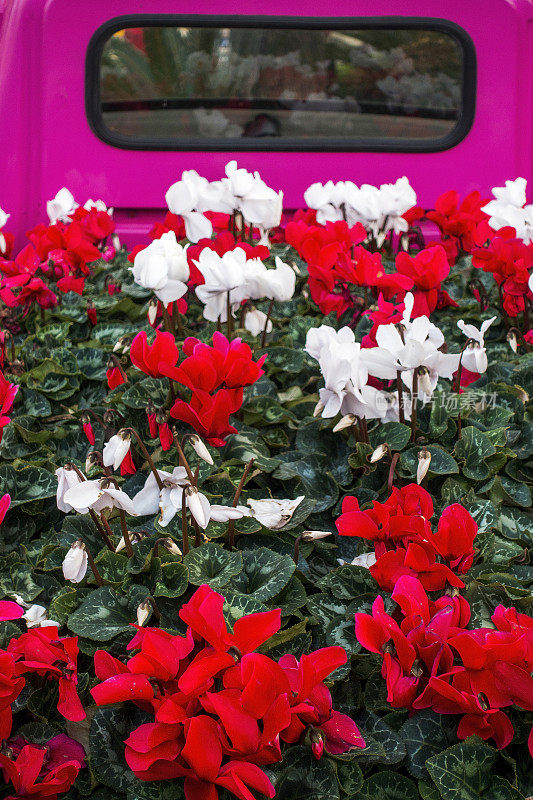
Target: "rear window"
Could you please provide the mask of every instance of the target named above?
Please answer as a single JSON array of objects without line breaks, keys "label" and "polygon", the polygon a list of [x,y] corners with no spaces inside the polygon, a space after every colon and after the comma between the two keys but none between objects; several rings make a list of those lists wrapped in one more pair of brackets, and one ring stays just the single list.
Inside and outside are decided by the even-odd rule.
[{"label": "rear window", "polygon": [[154,18],[127,25],[119,19],[110,22],[92,37],[87,60],[87,110],[92,127],[100,138],[119,147],[148,149],[249,150],[438,150],[453,146],[465,136],[473,120],[475,91],[475,53],[469,36],[455,24],[440,20],[336,20],[289,18]]}]

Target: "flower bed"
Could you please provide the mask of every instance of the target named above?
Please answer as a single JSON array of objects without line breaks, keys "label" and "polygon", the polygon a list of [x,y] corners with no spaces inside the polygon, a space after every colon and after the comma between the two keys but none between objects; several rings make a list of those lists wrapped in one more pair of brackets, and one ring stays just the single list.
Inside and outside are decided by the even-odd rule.
[{"label": "flower bed", "polygon": [[0,759],[5,797],[126,798],[130,800],[214,800],[218,797],[348,800],[518,800],[532,794],[533,659],[531,497],[533,334],[530,324],[533,221],[521,178],[493,190],[493,198],[446,192],[430,210],[420,208],[406,178],[380,188],[343,183],[314,184],[304,195],[308,207],[282,222],[282,194],[231,162],[223,179],[210,183],[190,170],[167,191],[168,215],[151,231],[151,242],[128,254],[116,237],[112,211],[99,201],[78,206],[65,188],[48,204],[49,224],[38,223],[21,252],[14,252],[7,213],[0,211],[0,514],[1,524]]}]

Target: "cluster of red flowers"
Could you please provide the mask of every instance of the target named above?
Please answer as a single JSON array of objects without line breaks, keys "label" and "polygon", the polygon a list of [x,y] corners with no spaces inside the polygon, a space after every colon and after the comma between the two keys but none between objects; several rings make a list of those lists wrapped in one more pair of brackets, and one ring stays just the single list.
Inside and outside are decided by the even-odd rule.
[{"label": "cluster of red flowers", "polygon": [[67,223],[59,221],[52,225],[39,224],[26,234],[31,243],[23,248],[12,261],[7,258],[13,248],[8,249],[5,259],[0,255],[0,274],[1,280],[0,299],[9,307],[22,307],[25,315],[35,302],[43,309],[54,307],[58,301],[57,294],[49,286],[54,283],[57,290],[64,293],[72,291],[82,295],[86,277],[90,274],[89,263],[103,257],[108,260],[115,255],[114,248],[109,248],[103,253],[99,248],[114,231],[115,225],[110,215],[93,207],[89,210],[79,206],[71,216],[71,221]]},{"label": "cluster of red flowers", "polygon": [[102,650],[95,653],[95,670],[102,683],[90,691],[98,706],[131,700],[154,716],[154,722],[143,724],[133,731],[126,741],[125,758],[136,776],[145,781],[183,777],[186,800],[217,800],[217,787],[225,788],[242,800],[254,800],[251,789],[273,798],[275,789],[260,767],[281,761],[281,742],[307,742],[318,759],[325,752],[339,754],[365,745],[356,726],[349,717],[333,710],[330,693],[322,681],[336,668],[346,662],[346,652],[340,647],[325,648],[302,657],[284,656],[278,662],[254,651],[279,630],[281,617],[280,609],[245,616],[236,621],[232,635],[228,632],[223,615],[224,598],[204,584],[181,609],[180,617],[188,626],[185,637],[170,634],[157,628],[139,628],[127,649],[139,651],[125,664]]},{"label": "cluster of red flowers", "polygon": [[309,223],[308,215],[298,214],[286,227],[286,239],[298,252],[308,264],[310,293],[324,315],[335,311],[338,318],[348,309],[356,309],[356,316],[363,309],[362,299],[357,295],[356,288],[364,287],[365,293],[370,290],[375,300],[380,294],[387,302],[396,297],[400,303],[408,291],[412,291],[415,298],[413,316],[429,315],[436,307],[441,308],[454,303],[446,292],[441,289],[441,283],[450,272],[445,250],[439,245],[428,247],[413,257],[402,251],[396,258],[396,272],[386,273],[380,253],[371,253],[360,244],[368,236],[360,222],[351,228],[343,221],[321,225]]},{"label": "cluster of red flowers", "polygon": [[459,255],[463,252],[469,253],[476,245],[485,242],[494,232],[488,225],[488,216],[480,209],[489,202],[489,198],[483,198],[478,191],[471,191],[461,202],[457,191],[451,190],[439,196],[435,204],[435,209],[427,212],[425,217],[438,226],[442,235],[442,244],[446,251],[450,265],[454,265]]},{"label": "cluster of red flowers", "polygon": [[10,418],[7,416],[10,412],[12,408],[14,400],[18,392],[19,386],[11,383],[5,378],[4,374],[0,370],[0,441],[1,443],[4,427],[10,422]]},{"label": "cluster of red flowers", "polygon": [[480,209],[488,203],[488,198],[482,198],[479,192],[471,192],[460,204],[457,192],[449,191],[440,196],[436,202],[435,210],[427,212],[426,217],[439,227],[442,237],[442,244],[446,250],[450,264],[454,264],[458,256],[465,253],[472,255],[473,266],[492,273],[499,288],[502,306],[507,315],[513,318],[524,312],[528,313],[527,304],[533,304],[533,294],[527,285],[533,264],[533,244],[526,244],[516,236],[516,230],[510,226],[495,231],[488,225],[488,216]]},{"label": "cluster of red flowers", "polygon": [[[86,717],[77,693],[77,658],[78,650],[76,637],[59,637],[57,626],[32,629],[18,637],[11,640],[6,650],[0,650],[0,739],[6,743],[0,755],[0,765],[5,781],[13,783],[14,793],[8,799],[24,797],[47,798],[56,798],[58,794],[69,789],[81,768],[85,766],[83,747],[65,735],[58,735],[43,745],[33,745],[20,737],[10,738],[12,727],[12,705],[24,688],[28,676],[34,674],[46,679],[58,682],[59,690],[58,711],[66,720],[79,721]],[[23,610],[18,604],[4,600],[0,605],[0,618],[4,620],[21,618]]]},{"label": "cluster of red flowers", "polygon": [[[382,674],[387,684],[388,700],[393,707],[414,710],[431,708],[438,713],[462,715],[458,730],[459,739],[475,734],[484,739],[493,738],[499,748],[507,747],[514,735],[512,724],[502,709],[514,705],[533,711],[533,621],[523,614],[499,605],[492,617],[495,628],[467,630],[471,615],[469,603],[458,592],[465,585],[459,576],[470,570],[475,553],[473,545],[478,526],[463,506],[455,504],[444,509],[435,532],[430,528],[433,506],[430,495],[416,484],[400,489],[395,489],[384,504],[374,502],[372,510],[360,511],[356,498],[346,498],[337,526],[341,535],[359,536],[374,542],[377,561],[369,570],[382,589],[392,594],[398,610],[388,615],[382,595],[375,599],[371,614],[355,613],[356,637],[363,647],[383,657]],[[435,600],[428,598],[427,592],[439,593]],[[533,732],[529,745],[533,755]]]},{"label": "cluster of red flowers", "polygon": [[447,585],[460,588],[465,586],[459,575],[470,570],[475,553],[472,543],[477,533],[477,525],[469,513],[462,506],[455,504],[448,506],[442,514],[436,531],[432,531],[430,520],[434,512],[431,496],[426,490],[416,484],[410,484],[400,489],[393,488],[391,496],[383,503],[374,501],[372,509],[361,511],[357,499],[350,496],[345,498],[342,505],[342,514],[336,522],[340,536],[356,536],[373,541],[377,562],[369,569],[383,590],[392,591],[401,576],[416,577],[427,591],[443,591]]},{"label": "cluster of red flowers", "polygon": [[[225,437],[237,431],[229,422],[229,416],[237,411],[242,405],[244,388],[256,382],[263,373],[262,368],[266,355],[254,362],[251,348],[238,338],[230,341],[220,332],[214,333],[212,347],[192,337],[187,338],[183,345],[184,360],[176,367],[179,355],[174,338],[171,334],[157,331],[155,341],[151,346],[147,343],[146,334],[142,332],[134,338],[130,352],[132,362],[145,373],[154,377],[166,376],[175,382],[189,389],[193,393],[189,402],[177,398],[170,410],[170,416],[190,424],[194,430],[214,446],[225,445]],[[150,428],[153,437],[157,436],[156,423],[161,437],[161,425],[166,425],[166,419],[159,422],[155,410],[148,413]]]}]

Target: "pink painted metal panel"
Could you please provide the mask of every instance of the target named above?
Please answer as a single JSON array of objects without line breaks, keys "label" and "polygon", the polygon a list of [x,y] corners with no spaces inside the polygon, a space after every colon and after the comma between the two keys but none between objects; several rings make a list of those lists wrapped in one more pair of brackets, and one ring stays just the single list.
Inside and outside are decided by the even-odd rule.
[{"label": "pink painted metal panel", "polygon": [[[11,227],[20,235],[45,214],[45,201],[66,184],[80,201],[100,197],[116,208],[119,225],[129,244],[139,240],[164,206],[164,190],[187,168],[194,168],[211,180],[220,177],[232,153],[126,151],[101,142],[90,129],[85,114],[85,57],[89,40],[98,27],[114,17],[133,14],[191,14],[262,15],[266,5],[258,0],[197,0],[193,8],[183,0],[154,0],[132,4],[130,0],[93,0],[89,3],[74,3],[70,0],[8,0],[0,46],[0,119],[10,123],[0,126],[0,150],[3,154],[3,169],[0,175],[0,205],[12,214]],[[423,205],[430,206],[440,192],[453,187],[463,193],[475,188],[487,189],[519,174],[531,179],[533,150],[532,113],[533,6],[524,0],[513,3],[503,0],[423,0],[336,0],[334,16],[405,16],[446,18],[465,28],[476,46],[478,67],[477,109],[474,124],[465,139],[452,149],[437,153],[291,153],[245,152],[237,154],[239,165],[259,171],[270,186],[284,189],[286,208],[295,208],[303,204],[303,191],[313,181],[349,179],[378,184],[407,174]],[[268,15],[328,16],[333,11],[329,0],[271,0],[267,8]]]}]

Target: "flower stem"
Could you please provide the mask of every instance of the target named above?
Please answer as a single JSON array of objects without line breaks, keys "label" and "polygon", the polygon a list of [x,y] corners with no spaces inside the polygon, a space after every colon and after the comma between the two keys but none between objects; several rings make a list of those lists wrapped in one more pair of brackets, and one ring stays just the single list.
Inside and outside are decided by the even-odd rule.
[{"label": "flower stem", "polygon": [[126,519],[125,511],[123,509],[119,509],[119,513],[122,533],[125,543],[126,551],[129,558],[133,557],[133,549],[127,526]]},{"label": "flower stem", "polygon": [[114,353],[110,353],[109,358],[112,362],[114,366],[118,369],[121,375],[125,382],[129,382],[127,376],[120,362],[120,361]]},{"label": "flower stem", "polygon": [[130,432],[134,435],[139,447],[155,477],[157,485],[160,492],[163,488],[163,483],[159,475],[152,459],[142,439],[136,430],[131,427],[129,427],[122,430]]},{"label": "flower stem", "polygon": [[231,308],[230,292],[228,290],[226,300],[227,324],[227,336],[228,340],[231,340],[233,331]]},{"label": "flower stem", "polygon": [[269,305],[266,318],[261,340],[261,347],[264,348],[266,343],[267,330],[273,308],[274,303],[274,299],[272,299]]},{"label": "flower stem", "polygon": [[182,493],[182,530],[183,552],[184,557],[189,551],[189,543],[188,532],[187,515],[186,494],[184,490]]},{"label": "flower stem", "polygon": [[397,387],[399,410],[399,422],[403,424],[405,423],[405,418],[403,400],[403,389],[401,376],[401,372],[399,369],[397,372]]},{"label": "flower stem", "polygon": [[115,548],[111,540],[101,524],[96,513],[93,509],[89,509],[89,512],[94,523],[99,532],[103,539],[106,545],[111,552],[115,552]]},{"label": "flower stem", "polygon": [[[237,507],[239,499],[245,484],[247,478],[253,466],[255,460],[253,457],[247,464],[242,475],[234,496],[232,504],[232,507]],[[233,549],[235,542],[235,520],[228,520],[227,539],[229,548]]]},{"label": "flower stem", "polygon": [[397,464],[400,457],[400,453],[395,453],[392,458],[388,478],[388,492],[391,493],[394,480],[395,470]]},{"label": "flower stem", "polygon": [[177,435],[174,435],[174,438],[179,457],[179,464],[186,469],[187,475],[191,485],[196,485],[194,475],[188,462],[186,458],[178,437]]},{"label": "flower stem", "polygon": [[299,555],[300,543],[302,539],[302,535],[299,535],[296,539],[294,545],[293,562],[294,560],[295,565],[298,565],[299,559]]},{"label": "flower stem", "polygon": [[104,585],[104,582],[97,568],[93,558],[85,542],[83,542],[87,556],[88,563],[97,584],[100,587]]},{"label": "flower stem", "polygon": [[413,371],[412,387],[411,424],[411,434],[410,441],[415,442],[417,427],[417,411],[418,389],[418,371],[416,367]]}]

